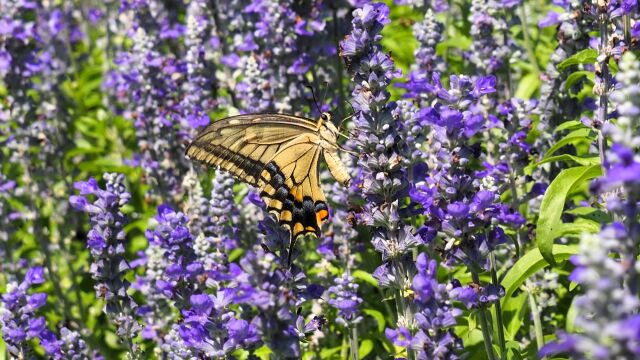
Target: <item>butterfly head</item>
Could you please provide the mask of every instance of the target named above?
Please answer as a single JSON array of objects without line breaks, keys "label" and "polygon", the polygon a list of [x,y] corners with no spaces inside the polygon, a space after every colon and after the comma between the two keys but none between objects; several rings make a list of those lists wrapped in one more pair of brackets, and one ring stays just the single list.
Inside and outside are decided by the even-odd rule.
[{"label": "butterfly head", "polygon": [[332,122],[332,115],[328,112],[323,112],[319,120],[319,127],[321,138],[322,138],[332,144],[336,143],[339,131],[336,127]]}]

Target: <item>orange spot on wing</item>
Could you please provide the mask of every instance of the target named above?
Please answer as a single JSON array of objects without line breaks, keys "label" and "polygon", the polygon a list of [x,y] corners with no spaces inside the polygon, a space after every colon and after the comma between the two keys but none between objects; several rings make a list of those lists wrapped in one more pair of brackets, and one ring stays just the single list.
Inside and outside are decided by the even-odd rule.
[{"label": "orange spot on wing", "polygon": [[327,219],[328,217],[328,211],[323,209],[324,210],[317,211],[316,213],[316,217],[318,225],[321,225],[323,221]]},{"label": "orange spot on wing", "polygon": [[291,188],[291,193],[296,200],[296,201],[301,202],[303,201],[303,192],[301,188],[299,187],[295,187]]}]

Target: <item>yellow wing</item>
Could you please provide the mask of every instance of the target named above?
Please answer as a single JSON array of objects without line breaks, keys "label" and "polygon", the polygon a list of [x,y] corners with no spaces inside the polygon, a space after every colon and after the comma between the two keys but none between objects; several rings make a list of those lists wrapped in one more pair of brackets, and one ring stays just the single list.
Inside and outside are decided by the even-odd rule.
[{"label": "yellow wing", "polygon": [[186,150],[186,155],[195,160],[224,169],[232,174],[239,180],[260,188],[262,197],[267,205],[269,212],[274,214],[280,223],[291,230],[292,239],[308,233],[313,233],[319,236],[321,223],[328,218],[328,209],[324,195],[319,185],[318,162],[323,150],[320,144],[317,123],[301,118],[278,114],[241,115],[214,122],[201,132]]},{"label": "yellow wing", "polygon": [[328,209],[325,197],[319,185],[318,162],[322,150],[313,135],[305,134],[288,143],[283,149],[276,154],[261,173],[261,180],[265,183],[260,194],[267,205],[267,209],[276,216],[281,224],[289,228],[294,239],[301,235],[312,233],[319,237],[321,223],[328,218]]},{"label": "yellow wing", "polygon": [[197,161],[224,169],[240,180],[254,186],[259,186],[259,175],[266,164],[286,144],[302,134],[317,133],[316,124],[303,118],[279,114],[249,114],[236,116],[213,122],[202,131],[189,146],[186,151],[187,156]]}]

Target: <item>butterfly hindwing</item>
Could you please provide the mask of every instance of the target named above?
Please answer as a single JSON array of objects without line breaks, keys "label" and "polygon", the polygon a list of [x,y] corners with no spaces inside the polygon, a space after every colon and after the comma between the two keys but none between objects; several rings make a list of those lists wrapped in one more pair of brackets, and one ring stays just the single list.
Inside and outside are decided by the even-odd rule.
[{"label": "butterfly hindwing", "polygon": [[281,224],[290,228],[293,238],[310,233],[319,236],[321,223],[328,218],[328,210],[325,198],[319,186],[318,177],[318,163],[322,150],[312,134],[307,134],[299,137],[289,143],[280,151],[274,157],[265,167],[261,174],[261,195],[267,205],[269,212],[275,214]]}]

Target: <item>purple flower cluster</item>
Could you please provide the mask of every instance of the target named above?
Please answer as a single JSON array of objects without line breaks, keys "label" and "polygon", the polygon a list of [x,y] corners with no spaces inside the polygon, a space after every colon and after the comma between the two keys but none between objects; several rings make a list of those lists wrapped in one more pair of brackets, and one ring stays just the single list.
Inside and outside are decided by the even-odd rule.
[{"label": "purple flower cluster", "polygon": [[282,257],[278,258],[275,254],[263,250],[257,246],[240,260],[240,266],[245,276],[239,277],[240,283],[234,290],[236,298],[243,299],[257,308],[257,313],[254,322],[274,355],[283,358],[301,356],[300,344],[301,336],[305,339],[309,331],[301,331],[298,320],[297,309],[308,300],[320,298],[324,288],[317,285],[309,284],[305,274],[295,265],[288,269],[284,265]]},{"label": "purple flower cluster", "polygon": [[[615,121],[605,123],[601,131],[609,137],[613,143],[607,154],[607,174],[592,183],[592,190],[606,200],[607,209],[614,215],[614,219],[622,219],[604,227],[599,235],[584,235],[580,243],[580,252],[571,259],[576,267],[570,276],[571,280],[581,285],[583,292],[574,302],[579,313],[574,322],[581,333],[573,334],[561,333],[556,342],[548,344],[541,351],[542,355],[565,353],[581,356],[587,354],[596,359],[621,358],[633,358],[640,355],[637,344],[640,339],[640,319],[637,314],[640,304],[638,297],[638,281],[637,250],[640,243],[640,224],[638,220],[638,205],[640,190],[638,179],[640,167],[635,151],[640,141],[637,131],[640,127],[637,115],[640,111],[639,91],[636,85],[640,79],[640,66],[635,55],[628,53],[623,56],[616,79],[621,87],[611,94],[611,100],[617,107],[618,116]],[[611,253],[619,255],[612,258]]]},{"label": "purple flower cluster", "polygon": [[358,285],[354,281],[353,277],[346,273],[335,279],[335,285],[329,288],[328,293],[331,298],[327,300],[328,304],[338,310],[338,316],[335,322],[345,327],[352,327],[359,323],[363,319],[359,314],[358,306],[364,301],[357,295]]},{"label": "purple flower cluster", "polygon": [[353,11],[353,30],[340,44],[341,55],[353,77],[354,87],[352,94],[355,113],[353,117],[356,131],[356,147],[363,156],[358,160],[358,165],[362,171],[353,183],[361,184],[361,193],[368,201],[362,220],[374,229],[372,241],[377,250],[381,252],[385,261],[402,259],[418,242],[411,230],[403,225],[398,214],[398,200],[407,187],[406,178],[401,168],[402,161],[393,113],[394,104],[387,104],[389,94],[386,88],[400,73],[396,70],[390,57],[382,51],[379,43],[383,26],[389,22],[388,15],[389,9],[383,4],[372,4]]},{"label": "purple flower cluster", "polygon": [[[228,310],[228,305],[232,303],[231,291],[219,291],[215,297],[207,294],[199,294],[190,296],[191,308],[182,311],[183,323],[178,326],[178,331],[185,345],[197,349],[198,353],[208,357],[223,357],[238,349],[247,349],[259,342],[260,337],[255,324],[242,319],[236,319],[233,312]],[[225,337],[220,335],[226,333]]]},{"label": "purple flower cluster", "polygon": [[419,99],[424,95],[424,89],[430,81],[434,72],[443,72],[444,68],[444,64],[442,60],[436,53],[436,46],[442,39],[442,33],[443,25],[437,20],[433,11],[429,8],[424,15],[424,19],[413,26],[413,32],[416,39],[420,43],[414,54],[416,61],[412,66],[412,70],[407,77],[407,83],[401,85],[409,91],[405,96],[410,98]]},{"label": "purple flower cluster", "polygon": [[462,342],[453,332],[452,328],[456,323],[456,318],[461,315],[462,311],[453,307],[452,302],[456,296],[463,298],[467,292],[473,294],[473,290],[466,288],[457,288],[453,289],[449,286],[439,283],[436,276],[437,265],[435,260],[429,260],[425,254],[421,252],[416,261],[417,273],[413,279],[411,288],[414,292],[414,305],[416,309],[413,319],[407,319],[407,323],[399,325],[397,329],[386,328],[385,335],[396,345],[409,348],[417,351],[417,359],[458,359],[457,353],[462,347]]},{"label": "purple flower cluster", "polygon": [[467,54],[469,62],[475,66],[479,70],[480,74],[494,74],[502,68],[509,59],[511,50],[510,48],[513,44],[507,43],[508,37],[504,36],[504,32],[508,29],[504,12],[517,5],[521,1],[504,1],[482,0],[472,2],[470,18],[471,24],[471,34],[473,41],[469,53]]},{"label": "purple flower cluster", "polygon": [[[232,88],[241,102],[237,105],[245,112],[258,112],[271,111],[292,113],[302,111],[301,106],[308,105],[307,100],[308,95],[305,91],[306,79],[304,75],[314,67],[319,59],[335,53],[335,47],[320,34],[326,27],[326,19],[330,14],[322,2],[312,2],[300,4],[290,1],[254,0],[248,4],[235,2],[224,5],[227,11],[235,12],[241,16],[226,19],[234,38],[231,52],[222,57],[222,61],[231,68],[242,70],[242,76]],[[314,82],[328,77],[326,68],[316,72]],[[311,47],[307,45],[312,41],[320,45]]]},{"label": "purple flower cluster", "polygon": [[429,158],[425,161],[429,168],[428,176],[420,181],[416,177],[416,182],[410,193],[411,199],[422,207],[427,220],[422,231],[430,242],[438,232],[444,235],[444,259],[451,263],[464,263],[470,270],[478,272],[489,269],[487,254],[508,239],[503,230],[497,223],[519,226],[524,223],[524,219],[516,212],[499,202],[499,194],[494,184],[482,182],[484,173],[478,174],[474,169],[476,160],[482,151],[480,140],[475,135],[487,128],[487,119],[478,103],[479,99],[484,95],[494,92],[495,79],[491,77],[482,77],[475,81],[465,76],[451,76],[451,84],[448,90],[443,87],[438,76],[434,76],[433,81],[428,90],[437,100],[433,106],[425,107],[420,110],[418,116],[422,125],[432,130],[428,135],[430,146]]},{"label": "purple flower cluster", "polygon": [[586,356],[593,359],[634,358],[640,356],[640,350],[637,345],[640,340],[640,318],[637,313],[640,303],[637,297],[626,288],[619,287],[625,277],[626,265],[610,257],[610,252],[618,251],[620,242],[629,236],[622,224],[614,224],[607,227],[598,235],[584,235],[580,244],[580,252],[570,260],[576,267],[570,276],[571,280],[581,285],[584,293],[575,299],[574,304],[578,310],[574,325],[582,331],[574,334],[560,333],[557,341],[544,346],[540,352],[541,357],[564,353],[581,358]]},{"label": "purple flower cluster", "polygon": [[32,286],[41,284],[45,281],[43,267],[33,267],[28,270],[22,282],[10,282],[7,286],[7,291],[2,296],[2,303],[0,323],[4,340],[10,353],[17,357],[28,357],[30,350],[26,343],[30,339],[39,339],[48,354],[53,355],[57,351],[55,334],[46,328],[46,321],[44,317],[36,315],[37,310],[45,305],[47,301],[47,293],[28,293]]},{"label": "purple flower cluster", "polygon": [[[91,229],[87,235],[87,246],[93,259],[90,271],[95,283],[96,298],[105,300],[104,312],[118,324],[118,335],[130,341],[139,330],[139,326],[132,313],[137,305],[128,292],[130,285],[124,275],[130,268],[125,256],[126,236],[124,230],[127,219],[120,209],[129,202],[130,196],[125,187],[123,174],[110,173],[103,176],[106,183],[104,189],[100,188],[96,180],[92,178],[84,182],[77,182],[74,186],[81,194],[69,197],[69,202],[75,209],[90,214]],[[95,201],[91,202],[87,199],[88,194],[95,196]]]},{"label": "purple flower cluster", "polygon": [[[144,274],[138,277],[133,287],[143,295],[146,301],[135,312],[146,323],[141,337],[155,341],[165,354],[173,359],[192,356],[223,357],[239,349],[252,349],[265,340],[274,354],[296,357],[300,355],[300,342],[321,326],[320,320],[305,324],[296,311],[306,300],[319,297],[324,290],[320,287],[307,284],[306,276],[297,266],[285,267],[287,251],[275,245],[288,245],[288,233],[279,229],[270,217],[259,224],[266,234],[263,240],[265,246],[279,251],[283,256],[279,257],[258,247],[246,252],[238,264],[228,262],[228,248],[222,240],[225,236],[235,236],[236,232],[229,224],[229,209],[234,208],[232,186],[234,181],[224,173],[219,173],[214,181],[214,192],[203,217],[207,220],[195,227],[199,232],[193,234],[190,230],[191,220],[183,213],[175,211],[167,205],[160,205],[152,227],[145,233],[150,245],[132,266],[144,268]],[[198,195],[193,203],[203,203],[202,196]],[[180,315],[175,317],[176,308]]]},{"label": "purple flower cluster", "polygon": [[[37,314],[39,309],[46,305],[48,297],[46,293],[28,293],[35,286],[45,282],[43,267],[31,267],[26,273],[22,282],[18,283],[14,281],[8,283],[6,292],[2,296],[2,305],[0,309],[0,326],[3,338],[9,353],[17,358],[30,358],[35,355],[28,343],[33,339],[37,339],[48,357],[55,359],[71,359],[75,360],[88,359],[90,355],[85,343],[77,332],[68,329],[64,327],[60,330],[61,340],[57,338],[56,334],[47,328],[47,323],[44,317]],[[102,358],[98,355],[94,354],[98,358]]]},{"label": "purple flower cluster", "polygon": [[[131,48],[120,52],[115,59],[116,68],[108,74],[104,84],[115,100],[116,110],[135,125],[139,151],[129,163],[141,167],[145,172],[153,194],[164,201],[175,202],[181,193],[180,180],[190,166],[184,156],[184,145],[195,133],[196,129],[209,123],[208,113],[216,104],[211,98],[212,78],[205,75],[210,62],[204,57],[212,42],[207,9],[202,1],[192,2],[187,12],[187,28],[177,22],[176,16],[159,1],[150,0],[122,4],[121,13],[134,17],[129,32],[133,43]],[[184,48],[174,45],[185,36]],[[181,50],[170,53],[163,50],[167,48]]]}]

